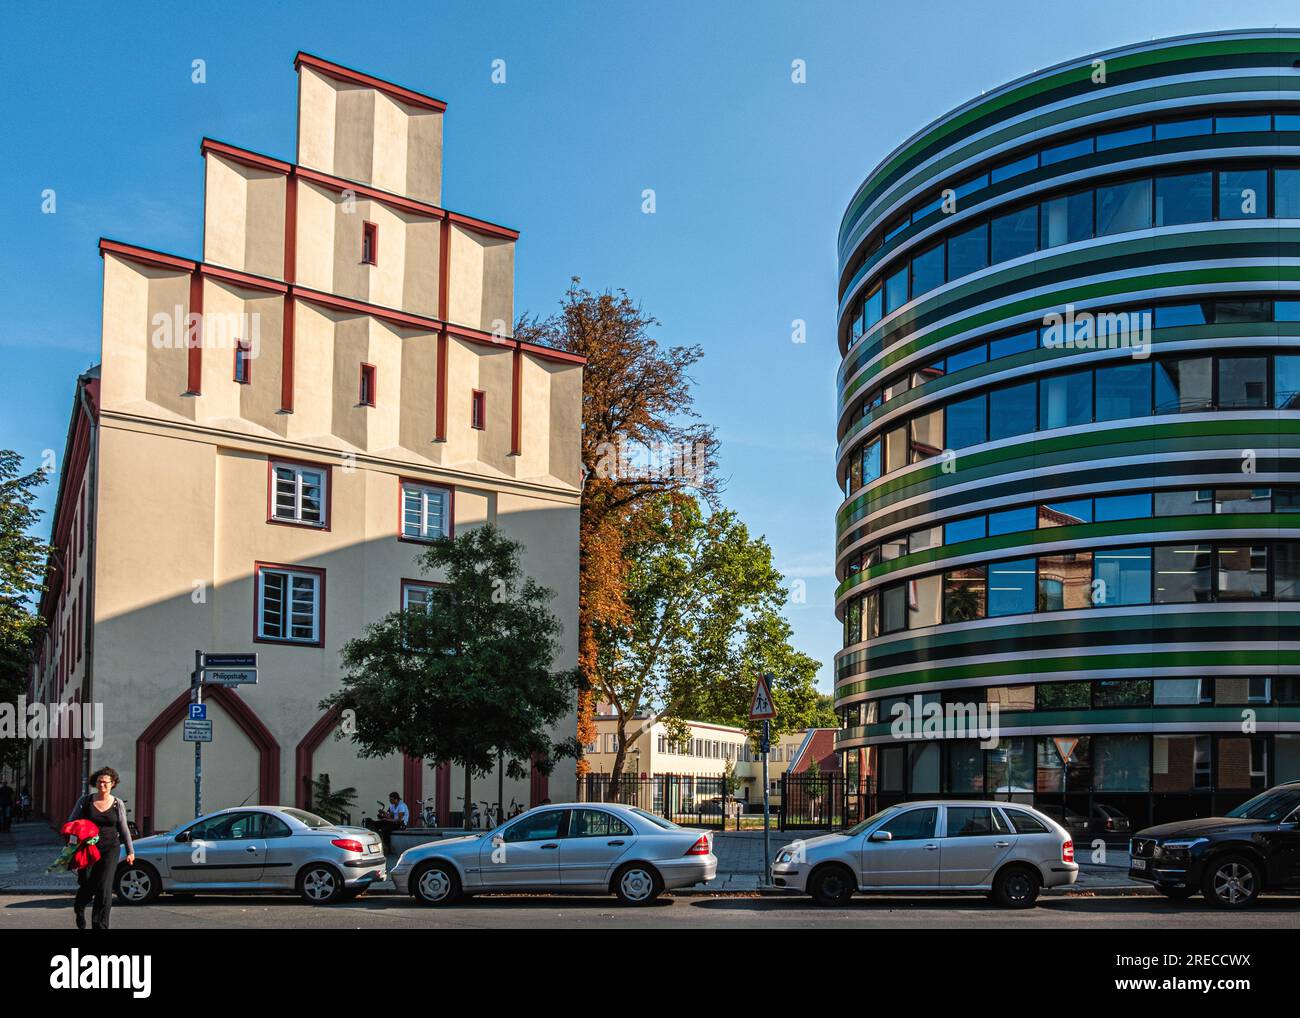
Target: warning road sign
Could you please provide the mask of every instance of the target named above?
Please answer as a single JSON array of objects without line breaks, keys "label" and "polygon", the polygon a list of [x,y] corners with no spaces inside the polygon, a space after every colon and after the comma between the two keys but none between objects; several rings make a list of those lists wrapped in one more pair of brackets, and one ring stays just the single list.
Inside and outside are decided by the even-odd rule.
[{"label": "warning road sign", "polygon": [[757,680],[755,689],[751,703],[750,720],[758,720],[775,718],[776,713],[770,691],[769,683],[766,676],[760,675]]}]

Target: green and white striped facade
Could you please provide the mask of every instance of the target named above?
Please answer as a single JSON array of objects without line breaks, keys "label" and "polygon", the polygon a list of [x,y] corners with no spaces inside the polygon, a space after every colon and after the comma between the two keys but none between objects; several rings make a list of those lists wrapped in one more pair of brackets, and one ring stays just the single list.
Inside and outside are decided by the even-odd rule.
[{"label": "green and white striped facade", "polygon": [[[836,611],[846,630],[835,673],[840,748],[862,812],[906,798],[983,795],[1065,805],[1077,814],[1107,804],[1140,825],[1225,810],[1270,783],[1300,778],[1300,205],[1300,30],[1269,29],[1157,40],[1076,59],[996,88],[934,122],[889,154],[853,195],[839,232],[838,482]],[[977,752],[971,739],[901,740],[890,730],[893,704],[918,694],[928,703],[999,703],[999,749]],[[1146,350],[1045,347],[1040,331],[1068,307],[1148,325]]]}]

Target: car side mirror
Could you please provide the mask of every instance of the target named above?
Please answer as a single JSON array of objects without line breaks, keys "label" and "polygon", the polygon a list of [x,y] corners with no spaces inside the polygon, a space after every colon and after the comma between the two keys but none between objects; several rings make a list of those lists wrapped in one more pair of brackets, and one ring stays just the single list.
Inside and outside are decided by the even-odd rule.
[{"label": "car side mirror", "polygon": [[892,834],[886,830],[879,830],[871,833],[869,840],[872,842],[888,842],[892,841]]},{"label": "car side mirror", "polygon": [[188,842],[191,840],[189,831],[182,831],[175,836],[175,841],[183,843]]}]

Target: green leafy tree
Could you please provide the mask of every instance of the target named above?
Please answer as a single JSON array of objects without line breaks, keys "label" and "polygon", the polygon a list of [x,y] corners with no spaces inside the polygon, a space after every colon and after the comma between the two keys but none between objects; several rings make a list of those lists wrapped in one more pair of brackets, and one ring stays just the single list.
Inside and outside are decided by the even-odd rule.
[{"label": "green leafy tree", "polygon": [[335,823],[342,823],[348,819],[355,804],[357,789],[351,786],[336,790],[332,790],[329,774],[322,772],[312,784],[312,810],[321,817]]},{"label": "green leafy tree", "polygon": [[624,767],[624,751],[653,720],[636,719],[637,713],[648,709],[666,724],[671,738],[685,739],[687,719],[758,729],[747,719],[756,676],[770,673],[772,695],[777,711],[772,734],[807,727],[816,715],[818,693],[814,685],[818,662],[790,647],[791,628],[780,613],[787,595],[765,539],[752,537],[733,511],[722,509],[707,514],[697,499],[675,492],[657,497],[644,511],[636,539],[626,548],[628,622],[597,626],[602,691],[615,710],[619,749],[611,769],[611,787],[615,787]]},{"label": "green leafy tree", "polygon": [[552,743],[548,729],[573,707],[577,679],[574,672],[552,672],[561,626],[547,607],[553,593],[523,575],[519,562],[521,547],[490,524],[432,542],[422,558],[425,570],[441,570],[447,579],[428,607],[391,613],[343,648],[344,687],[321,703],[323,708],[335,706],[355,714],[353,738],[362,756],[375,757],[398,753],[457,764],[465,768],[465,822],[468,826],[473,775],[487,773],[502,755],[508,762],[507,773],[516,780],[528,776],[522,760],[549,774],[557,758],[578,754],[576,737]]},{"label": "green leafy tree", "polygon": [[[0,449],[0,703],[15,703],[26,688],[29,663],[42,623],[33,610],[35,596],[44,590],[42,573],[51,549],[31,533],[43,513],[34,507],[38,489],[47,481],[43,470],[23,474],[21,456],[13,450]],[[23,740],[3,739],[0,743],[0,769],[17,768],[26,757],[26,746]]]}]

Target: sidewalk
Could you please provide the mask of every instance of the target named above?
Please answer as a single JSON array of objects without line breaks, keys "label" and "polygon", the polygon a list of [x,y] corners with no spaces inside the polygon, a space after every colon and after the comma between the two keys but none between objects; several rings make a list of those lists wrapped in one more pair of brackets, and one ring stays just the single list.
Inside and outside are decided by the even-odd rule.
[{"label": "sidewalk", "polygon": [[52,864],[62,850],[62,839],[44,820],[35,819],[21,822],[14,822],[10,832],[0,834],[0,892],[17,893],[75,892],[77,884],[75,874],[64,870],[46,874],[45,869]]},{"label": "sidewalk", "polygon": [[[45,870],[62,850],[59,836],[40,819],[13,824],[12,832],[0,835],[0,893],[73,893],[76,888],[76,876],[65,871],[46,874]],[[788,893],[763,888],[763,835],[761,831],[719,832],[714,833],[714,852],[718,859],[717,876],[713,881],[672,892],[679,895],[731,893],[735,894]],[[1103,865],[1081,857],[1078,881],[1073,886],[1044,890],[1044,894],[1081,894],[1104,895],[1154,893],[1148,885],[1131,882],[1127,876],[1128,862],[1127,850],[1116,848]],[[829,832],[821,831],[782,832],[772,829],[771,848],[773,855],[782,847],[798,838],[808,840]],[[373,895],[393,894],[397,892],[391,881],[373,884],[367,893]],[[397,855],[388,858],[389,869],[397,862]]]}]

